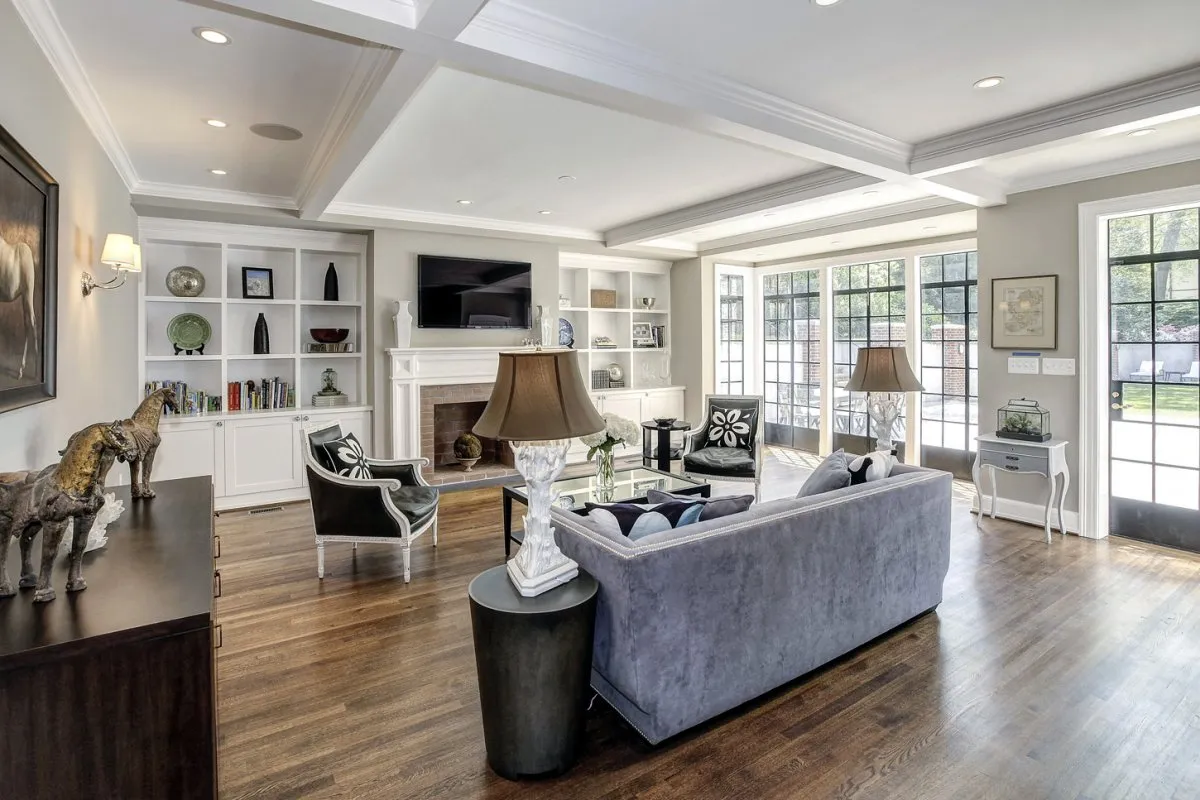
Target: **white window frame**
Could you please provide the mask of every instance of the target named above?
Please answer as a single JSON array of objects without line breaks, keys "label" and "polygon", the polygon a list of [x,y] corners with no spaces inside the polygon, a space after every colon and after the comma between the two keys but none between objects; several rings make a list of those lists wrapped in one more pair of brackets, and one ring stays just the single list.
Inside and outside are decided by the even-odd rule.
[{"label": "white window frame", "polygon": [[1079,204],[1078,219],[1079,245],[1079,309],[1080,331],[1079,376],[1080,414],[1078,451],[1079,509],[1078,529],[1081,536],[1099,539],[1109,536],[1109,405],[1110,333],[1108,302],[1108,220],[1118,217],[1191,208],[1200,205],[1200,184],[1174,189]]},{"label": "white window frame", "polygon": [[759,310],[758,305],[761,299],[761,285],[753,267],[715,263],[713,282],[713,311],[714,315],[713,338],[713,389],[717,389],[720,346],[720,313],[721,307],[720,278],[723,274],[743,277],[743,381],[744,393],[750,395],[761,393],[761,380],[757,360],[761,351],[761,333],[758,329]]}]

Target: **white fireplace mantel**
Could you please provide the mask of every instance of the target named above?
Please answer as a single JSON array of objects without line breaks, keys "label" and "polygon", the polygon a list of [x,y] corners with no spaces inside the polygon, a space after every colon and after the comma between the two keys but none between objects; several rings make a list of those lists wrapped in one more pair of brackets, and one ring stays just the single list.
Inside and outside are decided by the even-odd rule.
[{"label": "white fireplace mantel", "polygon": [[390,364],[392,441],[391,452],[393,458],[418,458],[421,454],[420,390],[422,386],[458,384],[494,383],[501,353],[521,349],[520,347],[509,346],[505,347],[443,347],[387,349]]}]

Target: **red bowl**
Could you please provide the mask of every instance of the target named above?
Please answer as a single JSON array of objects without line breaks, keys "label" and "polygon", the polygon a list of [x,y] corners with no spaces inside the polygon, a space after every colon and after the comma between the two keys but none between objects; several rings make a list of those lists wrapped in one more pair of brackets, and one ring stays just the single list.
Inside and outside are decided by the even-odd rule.
[{"label": "red bowl", "polygon": [[349,336],[349,329],[331,328],[314,328],[309,331],[311,336],[316,342],[330,344],[343,342]]}]

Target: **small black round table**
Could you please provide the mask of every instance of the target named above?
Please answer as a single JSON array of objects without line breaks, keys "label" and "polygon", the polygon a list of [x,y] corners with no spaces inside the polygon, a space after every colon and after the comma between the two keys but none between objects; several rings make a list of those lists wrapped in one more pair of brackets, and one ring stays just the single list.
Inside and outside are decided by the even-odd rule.
[{"label": "small black round table", "polygon": [[535,597],[523,597],[515,590],[503,565],[485,571],[472,580],[468,588],[487,758],[494,772],[509,779],[564,773],[574,764],[582,738],[590,679],[598,584],[592,576],[581,569],[576,579]]},{"label": "small black round table", "polygon": [[671,472],[671,460],[680,458],[681,448],[672,448],[671,435],[675,432],[691,430],[689,423],[679,420],[675,420],[667,424],[663,425],[655,421],[642,422],[641,426],[643,430],[643,465],[650,466],[653,462],[658,470],[665,472]]}]

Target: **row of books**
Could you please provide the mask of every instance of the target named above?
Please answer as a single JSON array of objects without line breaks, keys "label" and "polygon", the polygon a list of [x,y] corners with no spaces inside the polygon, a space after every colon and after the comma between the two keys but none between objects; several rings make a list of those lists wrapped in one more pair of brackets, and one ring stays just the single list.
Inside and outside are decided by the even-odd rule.
[{"label": "row of books", "polygon": [[176,409],[174,413],[164,406],[163,411],[164,415],[192,415],[201,413],[218,412],[222,411],[222,397],[197,389],[189,389],[187,382],[183,381],[146,381],[144,388],[144,395],[148,396],[153,392],[166,387],[174,389],[176,398]]},{"label": "row of books", "polygon": [[651,327],[651,336],[649,340],[635,340],[634,346],[640,348],[666,348],[666,326],[662,325],[656,325]]},{"label": "row of books", "polygon": [[227,387],[228,395],[228,407],[229,411],[252,410],[263,410],[292,408],[296,406],[295,392],[292,384],[277,377],[263,379],[259,382],[249,380],[242,382],[230,382]]}]

